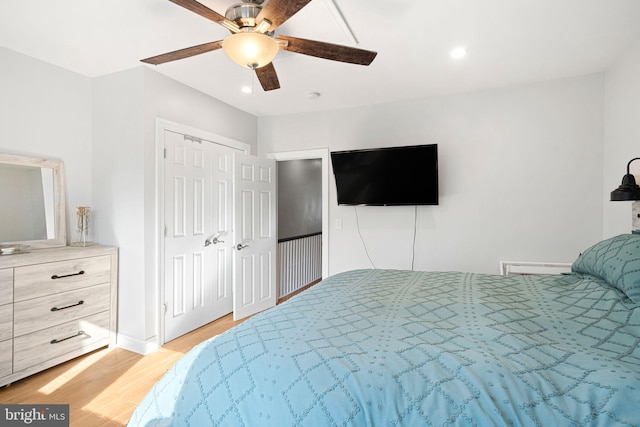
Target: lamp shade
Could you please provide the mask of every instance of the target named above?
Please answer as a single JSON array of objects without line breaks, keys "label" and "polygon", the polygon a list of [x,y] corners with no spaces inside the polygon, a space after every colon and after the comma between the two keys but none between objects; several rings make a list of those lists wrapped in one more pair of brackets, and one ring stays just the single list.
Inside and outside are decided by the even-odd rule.
[{"label": "lamp shade", "polygon": [[611,201],[621,201],[640,200],[640,186],[637,185],[634,176],[630,174],[628,174],[623,177],[622,184],[616,189],[611,192]]},{"label": "lamp shade", "polygon": [[241,32],[229,36],[223,40],[222,47],[229,58],[239,65],[248,67],[253,69],[260,68],[270,63],[275,57],[279,50],[279,44],[271,37],[260,33],[252,32]]},{"label": "lamp shade", "polygon": [[632,162],[636,160],[640,160],[640,158],[634,158],[628,163],[627,168],[627,174],[623,177],[621,185],[616,189],[611,192],[611,201],[623,201],[640,200],[640,186],[637,185],[635,178],[630,172],[630,166]]}]

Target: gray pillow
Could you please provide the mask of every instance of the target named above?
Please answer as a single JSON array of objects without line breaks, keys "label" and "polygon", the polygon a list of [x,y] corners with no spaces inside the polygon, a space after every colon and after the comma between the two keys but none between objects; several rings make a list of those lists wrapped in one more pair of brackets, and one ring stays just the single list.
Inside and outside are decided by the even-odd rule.
[{"label": "gray pillow", "polygon": [[624,234],[600,242],[584,251],[572,265],[572,272],[584,273],[599,277],[624,293],[635,303],[640,303],[640,234]]}]

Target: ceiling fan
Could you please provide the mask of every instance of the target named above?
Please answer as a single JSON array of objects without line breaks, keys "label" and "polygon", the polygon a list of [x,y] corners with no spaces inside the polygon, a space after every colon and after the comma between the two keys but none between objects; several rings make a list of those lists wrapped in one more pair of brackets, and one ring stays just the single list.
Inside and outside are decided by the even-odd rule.
[{"label": "ceiling fan", "polygon": [[323,42],[274,34],[275,30],[312,0],[262,0],[245,0],[228,8],[223,16],[195,0],[169,0],[228,29],[232,34],[224,39],[174,51],[141,60],[142,62],[156,65],[190,57],[222,48],[233,61],[254,70],[264,90],[268,91],[281,88],[278,77],[272,62],[280,49],[330,60],[362,65],[369,65],[376,56],[376,52]]}]

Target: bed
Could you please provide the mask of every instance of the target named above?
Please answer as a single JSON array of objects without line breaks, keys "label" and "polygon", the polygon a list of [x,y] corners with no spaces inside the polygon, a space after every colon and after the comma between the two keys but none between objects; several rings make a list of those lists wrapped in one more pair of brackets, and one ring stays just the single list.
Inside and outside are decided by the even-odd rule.
[{"label": "bed", "polygon": [[336,274],[280,305],[255,316],[228,331],[194,347],[149,391],[130,419],[129,426],[451,426],[640,426],[640,236],[629,234],[608,239],[586,250],[574,263],[570,275],[504,276],[455,272],[431,272],[384,270],[357,270]]}]

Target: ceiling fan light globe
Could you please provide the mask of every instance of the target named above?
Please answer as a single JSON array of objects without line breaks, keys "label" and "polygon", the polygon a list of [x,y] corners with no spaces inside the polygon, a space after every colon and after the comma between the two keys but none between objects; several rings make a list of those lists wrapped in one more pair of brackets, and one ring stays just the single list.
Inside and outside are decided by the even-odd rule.
[{"label": "ceiling fan light globe", "polygon": [[260,33],[250,32],[241,32],[227,37],[222,43],[222,48],[230,59],[239,65],[248,67],[253,69],[262,67],[270,63],[275,57],[279,50],[279,44],[271,37]]}]

